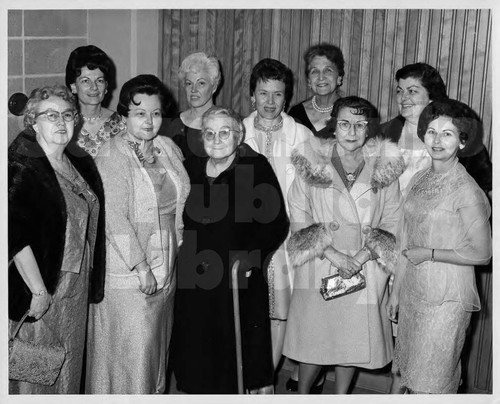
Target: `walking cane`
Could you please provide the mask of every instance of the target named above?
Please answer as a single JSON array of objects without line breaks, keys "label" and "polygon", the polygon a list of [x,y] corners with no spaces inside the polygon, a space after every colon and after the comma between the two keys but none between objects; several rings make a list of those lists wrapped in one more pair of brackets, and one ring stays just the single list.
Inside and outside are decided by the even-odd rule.
[{"label": "walking cane", "polygon": [[240,323],[239,297],[238,280],[238,273],[240,262],[239,260],[236,260],[232,267],[232,277],[233,299],[234,321],[235,330],[236,350],[237,373],[238,387],[238,394],[244,394],[243,375],[242,350],[241,326]]}]

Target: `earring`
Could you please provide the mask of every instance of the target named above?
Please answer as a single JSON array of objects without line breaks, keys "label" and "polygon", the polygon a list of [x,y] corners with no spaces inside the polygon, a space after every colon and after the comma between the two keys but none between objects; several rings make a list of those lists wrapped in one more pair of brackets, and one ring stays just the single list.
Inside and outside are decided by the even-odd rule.
[{"label": "earring", "polygon": [[460,144],[459,147],[460,150],[464,149],[465,145],[464,144]]},{"label": "earring", "polygon": [[254,98],[251,98],[251,105],[253,110],[256,110],[256,102]]}]

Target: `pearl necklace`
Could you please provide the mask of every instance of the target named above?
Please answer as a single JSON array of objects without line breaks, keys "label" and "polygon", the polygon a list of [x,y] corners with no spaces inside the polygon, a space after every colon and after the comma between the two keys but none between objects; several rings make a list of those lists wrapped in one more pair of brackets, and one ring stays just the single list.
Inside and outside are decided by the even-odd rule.
[{"label": "pearl necklace", "polygon": [[333,109],[333,105],[332,105],[328,107],[319,107],[319,106],[316,101],[316,96],[313,96],[311,100],[312,105],[315,110],[320,113],[331,113],[331,112]]},{"label": "pearl necklace", "polygon": [[102,118],[103,114],[103,113],[102,109],[99,114],[95,116],[89,117],[82,115],[83,120],[87,122],[91,122],[91,123],[96,121]]}]

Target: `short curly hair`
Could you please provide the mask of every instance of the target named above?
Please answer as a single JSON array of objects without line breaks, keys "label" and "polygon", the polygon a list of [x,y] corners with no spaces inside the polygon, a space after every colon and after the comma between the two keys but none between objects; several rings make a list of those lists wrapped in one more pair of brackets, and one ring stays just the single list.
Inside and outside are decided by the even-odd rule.
[{"label": "short curly hair", "polygon": [[291,70],[281,62],[277,60],[269,58],[265,58],[260,61],[253,67],[250,79],[250,96],[253,96],[258,82],[259,80],[265,82],[272,80],[282,81],[285,85],[285,108],[289,103],[293,94],[293,74]]},{"label": "short curly hair", "polygon": [[77,78],[81,75],[82,68],[86,67],[90,70],[100,69],[101,70],[108,85],[111,90],[115,88],[115,67],[113,62],[105,52],[96,46],[92,45],[88,45],[79,47],[73,50],[70,55],[66,67],[65,84],[69,88],[75,83]]},{"label": "short curly hair", "polygon": [[343,108],[349,108],[354,115],[363,115],[368,122],[366,139],[372,138],[376,136],[380,133],[380,118],[376,107],[367,100],[356,96],[349,96],[347,97],[340,98],[334,103],[330,119],[327,123],[327,127],[316,135],[319,137],[326,138],[330,138],[335,136],[334,133],[336,129],[338,115]]},{"label": "short curly hair", "polygon": [[246,132],[241,116],[232,109],[219,106],[211,106],[202,116],[202,132],[205,127],[206,121],[208,118],[223,117],[232,119],[236,124],[239,128],[240,133],[242,134],[242,138],[241,143],[244,141]]},{"label": "short curly hair", "polygon": [[306,78],[309,74],[310,70],[310,65],[313,59],[318,56],[324,56],[332,63],[336,66],[339,76],[343,77],[345,73],[344,69],[345,65],[343,54],[340,48],[334,45],[327,43],[322,43],[315,45],[311,46],[305,53],[303,58],[305,63],[305,72]]},{"label": "short curly hair", "polygon": [[166,88],[159,78],[150,74],[143,74],[135,77],[126,82],[122,87],[120,93],[117,107],[117,111],[122,117],[127,117],[130,110],[130,106],[134,101],[134,97],[138,94],[157,95],[160,101],[162,113],[162,116],[166,116],[167,112],[171,105],[172,101],[170,96]]},{"label": "short curly hair", "polygon": [[[35,133],[33,126],[36,122],[36,115],[39,111],[39,104],[43,101],[51,97],[58,97],[69,103],[76,112],[77,110],[75,97],[68,88],[62,85],[57,84],[52,86],[46,86],[34,89],[31,93],[29,98],[24,108],[24,113],[23,122],[27,133],[34,135]],[[77,124],[79,120],[79,114],[76,114],[74,123]]]},{"label": "short curly hair", "polygon": [[448,97],[446,93],[446,86],[439,72],[433,67],[425,63],[417,63],[413,64],[410,64],[403,67],[396,72],[395,78],[396,82],[402,79],[412,78],[420,80],[421,84],[427,91],[429,95],[429,99],[432,101],[443,99],[447,99]]},{"label": "short curly hair", "polygon": [[426,106],[420,115],[417,128],[418,137],[423,141],[427,130],[430,123],[436,119],[443,116],[451,118],[452,123],[459,130],[459,140],[465,147],[458,151],[458,155],[468,155],[476,146],[478,142],[482,142],[483,132],[483,128],[481,120],[475,111],[465,104],[459,101],[451,99],[443,99],[431,103]]},{"label": "short curly hair", "polygon": [[221,79],[221,75],[220,66],[218,59],[214,56],[209,56],[203,52],[197,52],[191,54],[184,58],[178,71],[178,77],[181,82],[184,81],[186,76],[188,72],[198,72],[204,70],[208,72],[211,81],[213,86],[218,87]]}]

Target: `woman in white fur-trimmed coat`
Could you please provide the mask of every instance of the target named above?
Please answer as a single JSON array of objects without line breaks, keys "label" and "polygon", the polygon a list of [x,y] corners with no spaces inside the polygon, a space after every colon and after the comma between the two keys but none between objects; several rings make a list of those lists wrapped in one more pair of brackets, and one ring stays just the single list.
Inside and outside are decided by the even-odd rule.
[{"label": "woman in white fur-trimmed coat", "polygon": [[[378,139],[379,120],[376,108],[367,101],[358,97],[345,97],[335,102],[330,123],[330,139],[315,138],[297,147],[292,154],[292,161],[296,169],[296,176],[288,195],[292,235],[288,244],[291,263],[295,268],[294,286],[285,339],[284,355],[299,362],[299,393],[307,394],[323,365],[336,365],[336,393],[343,394],[348,392],[356,368],[376,369],[387,365],[392,359],[393,351],[391,326],[385,310],[385,305],[388,298],[388,282],[396,254],[396,235],[401,216],[401,198],[397,179],[404,170],[404,162],[396,145]],[[322,278],[338,273],[344,278],[349,278],[360,271],[366,278],[366,288],[325,302],[319,291]]]}]

